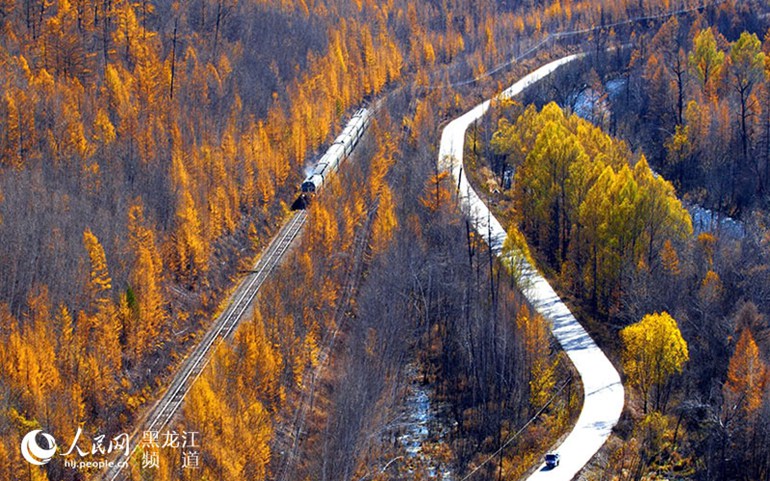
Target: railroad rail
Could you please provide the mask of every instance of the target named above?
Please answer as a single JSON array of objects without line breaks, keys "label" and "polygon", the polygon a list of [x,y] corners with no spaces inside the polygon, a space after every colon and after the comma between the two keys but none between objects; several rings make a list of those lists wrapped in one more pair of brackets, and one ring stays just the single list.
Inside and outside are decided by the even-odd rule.
[{"label": "railroad rail", "polygon": [[[144,431],[161,431],[172,422],[189,391],[210,361],[211,355],[220,343],[227,339],[248,312],[260,288],[284,255],[301,230],[306,220],[307,214],[305,210],[294,211],[294,213],[273,238],[256,263],[253,269],[242,281],[232,296],[229,305],[215,321],[188,357],[184,360],[165,393],[142,418],[130,437],[131,450],[128,460],[135,454]],[[102,478],[106,481],[115,481],[127,478],[127,474],[123,472],[122,463],[115,463]]]},{"label": "railroad rail", "polygon": [[370,260],[368,256],[373,224],[379,207],[379,195],[370,208],[362,226],[357,231],[354,237],[352,262],[349,266],[343,285],[343,292],[334,314],[334,327],[323,342],[323,347],[319,355],[317,364],[310,375],[310,381],[307,388],[300,394],[300,399],[293,416],[292,426],[284,441],[288,446],[274,479],[281,481],[296,479],[295,464],[303,437],[308,411],[314,402],[318,381],[330,360],[337,339],[346,317],[350,310],[351,304]]}]

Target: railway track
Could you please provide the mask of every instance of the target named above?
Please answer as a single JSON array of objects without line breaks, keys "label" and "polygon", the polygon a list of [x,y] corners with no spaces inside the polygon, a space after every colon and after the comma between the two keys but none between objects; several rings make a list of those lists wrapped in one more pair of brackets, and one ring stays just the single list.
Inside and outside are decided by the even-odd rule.
[{"label": "railway track", "polygon": [[296,463],[303,439],[308,412],[312,407],[315,398],[318,382],[329,362],[338,336],[351,307],[351,303],[359,286],[368,263],[371,259],[367,257],[367,251],[371,237],[372,227],[379,205],[379,197],[369,210],[363,225],[355,235],[353,243],[353,257],[345,278],[342,296],[334,315],[334,327],[325,340],[319,356],[317,365],[310,375],[310,381],[307,388],[303,390],[297,407],[294,413],[288,440],[283,441],[288,443],[275,479],[281,481],[295,480],[296,472]]},{"label": "railway track", "polygon": [[[129,458],[136,452],[143,433],[147,431],[161,431],[172,422],[192,386],[208,364],[214,349],[230,335],[249,310],[260,288],[275,267],[281,260],[305,223],[307,214],[305,210],[295,212],[275,236],[255,264],[254,268],[240,284],[231,298],[229,305],[215,321],[202,339],[182,364],[166,392],[141,419],[130,437],[131,454]],[[127,478],[127,473],[123,472],[123,465],[115,463],[101,478],[106,481],[115,481]]]}]

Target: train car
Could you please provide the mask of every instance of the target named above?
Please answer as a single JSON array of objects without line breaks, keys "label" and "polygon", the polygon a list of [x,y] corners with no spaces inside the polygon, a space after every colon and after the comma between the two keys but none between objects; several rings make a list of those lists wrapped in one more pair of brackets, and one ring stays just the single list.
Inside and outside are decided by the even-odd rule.
[{"label": "train car", "polygon": [[329,148],[302,183],[300,196],[294,204],[293,208],[305,208],[311,199],[323,186],[330,176],[338,170],[340,164],[346,160],[352,153],[370,122],[371,114],[367,108],[361,108],[354,114]]},{"label": "train car", "polygon": [[335,142],[329,149],[326,154],[327,160],[331,168],[331,172],[336,172],[342,159],[346,156],[345,151],[344,145],[340,143]]}]

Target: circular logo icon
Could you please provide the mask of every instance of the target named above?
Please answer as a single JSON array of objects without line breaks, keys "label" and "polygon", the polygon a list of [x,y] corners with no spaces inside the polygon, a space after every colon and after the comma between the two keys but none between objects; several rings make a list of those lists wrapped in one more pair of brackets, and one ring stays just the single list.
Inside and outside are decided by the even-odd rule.
[{"label": "circular logo icon", "polygon": [[[25,460],[34,465],[40,466],[48,463],[55,453],[56,449],[56,441],[50,434],[42,432],[42,430],[33,430],[25,435],[21,442],[21,453]],[[49,447],[46,449],[38,445],[36,437],[40,433],[46,441]]]}]

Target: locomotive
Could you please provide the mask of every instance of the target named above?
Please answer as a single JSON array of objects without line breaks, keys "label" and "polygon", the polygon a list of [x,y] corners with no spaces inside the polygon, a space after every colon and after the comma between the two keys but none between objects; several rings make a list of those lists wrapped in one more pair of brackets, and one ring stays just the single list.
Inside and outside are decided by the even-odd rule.
[{"label": "locomotive", "polygon": [[348,158],[364,133],[370,122],[371,112],[366,108],[360,108],[352,117],[343,130],[313,168],[301,185],[301,194],[292,207],[299,209],[305,208],[309,203],[314,195],[321,189],[324,183],[338,168],[341,163]]}]

